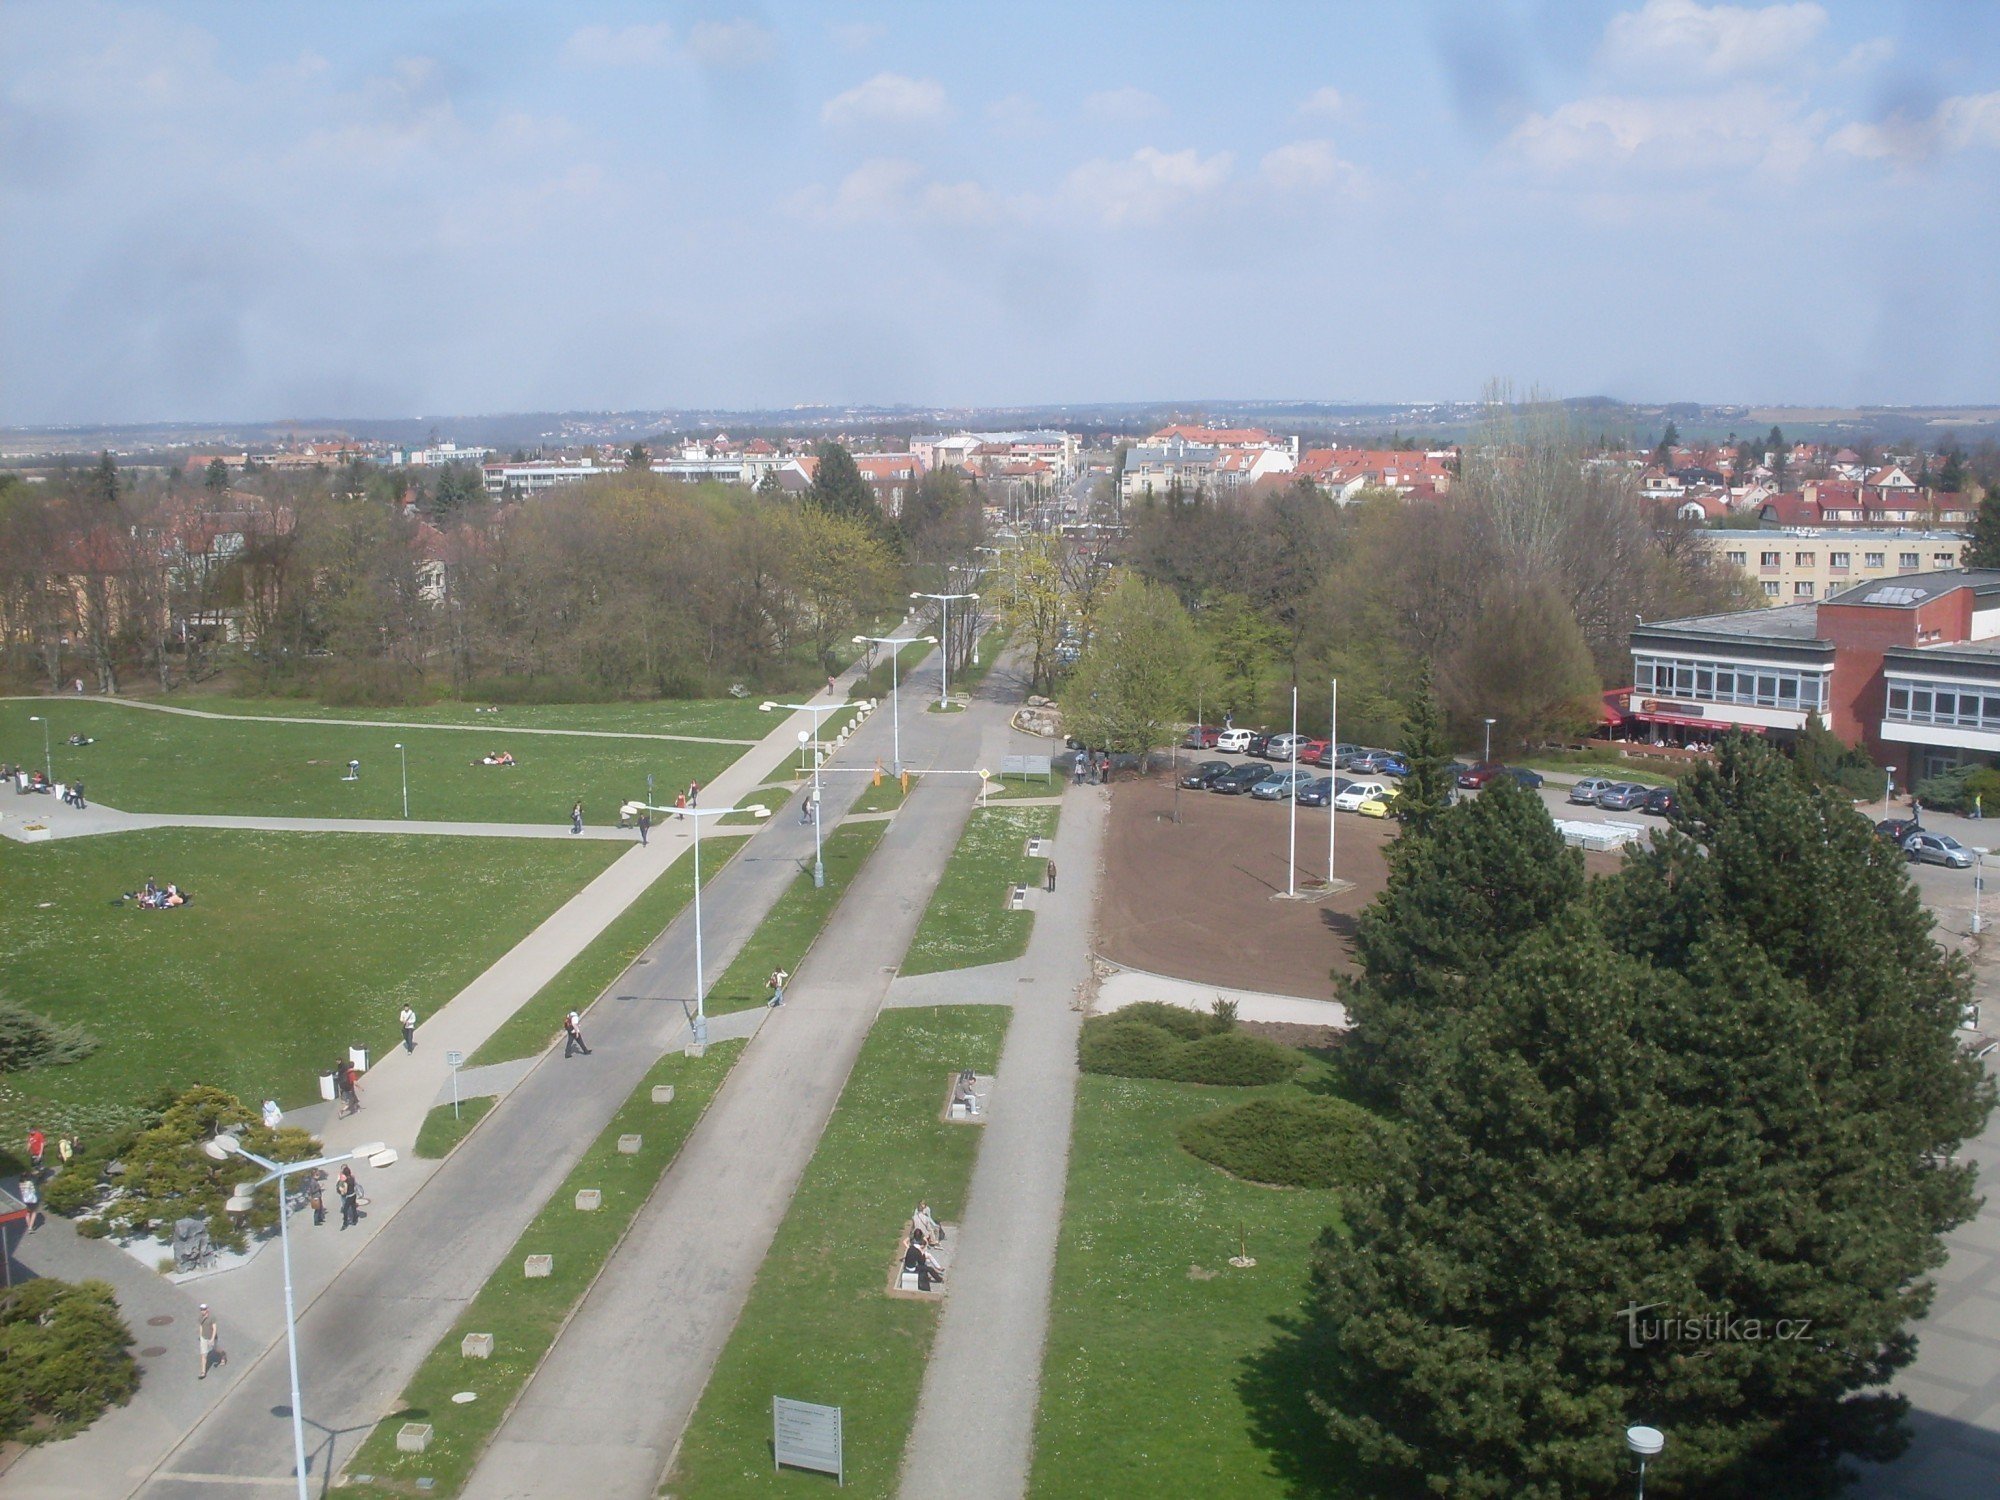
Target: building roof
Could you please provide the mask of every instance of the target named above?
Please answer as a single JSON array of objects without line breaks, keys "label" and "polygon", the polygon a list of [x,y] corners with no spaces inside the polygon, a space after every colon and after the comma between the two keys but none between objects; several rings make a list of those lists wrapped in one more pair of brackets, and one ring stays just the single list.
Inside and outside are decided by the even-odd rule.
[{"label": "building roof", "polygon": [[1748,637],[1805,644],[1832,644],[1819,638],[1817,627],[1817,606],[1807,603],[1713,614],[1665,621],[1640,622],[1633,631],[1634,639],[1655,631],[1677,636],[1698,636],[1732,640]]},{"label": "building roof", "polygon": [[1977,596],[2000,595],[2000,571],[1953,569],[1935,572],[1906,575],[1858,584],[1827,597],[1825,603],[1840,605],[1868,605],[1877,607],[1914,608],[1965,587],[1970,587]]}]

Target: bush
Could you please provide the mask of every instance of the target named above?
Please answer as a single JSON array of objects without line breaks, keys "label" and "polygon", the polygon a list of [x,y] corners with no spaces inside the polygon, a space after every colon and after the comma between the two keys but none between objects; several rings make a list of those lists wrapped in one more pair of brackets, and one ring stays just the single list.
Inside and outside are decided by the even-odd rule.
[{"label": "bush", "polygon": [[[1917,800],[1924,808],[1963,814],[1972,812],[1975,796],[1979,799],[1982,812],[1989,810],[2000,811],[2000,771],[1984,766],[1961,766],[1922,781],[1915,789]],[[1880,797],[1881,777],[1874,778],[1873,795]]]},{"label": "bush", "polygon": [[10,1002],[0,1001],[0,1074],[78,1061],[95,1051],[99,1043],[79,1027],[51,1022]]},{"label": "bush", "polygon": [[1376,1117],[1355,1104],[1335,1098],[1308,1096],[1292,1098],[1258,1099],[1188,1119],[1178,1129],[1179,1142],[1188,1152],[1238,1177],[1272,1186],[1363,1189],[1378,1180],[1383,1127]]},{"label": "bush", "polygon": [[62,1437],[88,1426],[108,1405],[127,1403],[139,1384],[138,1366],[128,1350],[134,1339],[118,1312],[112,1286],[99,1280],[73,1284],[56,1279],[35,1279],[0,1297],[0,1438],[35,1442]]},{"label": "bush", "polygon": [[1086,1021],[1079,1045],[1079,1066],[1088,1073],[1227,1086],[1258,1086],[1278,1082],[1290,1076],[1300,1064],[1296,1051],[1233,1029],[1220,1029],[1221,1019],[1151,1001]]}]

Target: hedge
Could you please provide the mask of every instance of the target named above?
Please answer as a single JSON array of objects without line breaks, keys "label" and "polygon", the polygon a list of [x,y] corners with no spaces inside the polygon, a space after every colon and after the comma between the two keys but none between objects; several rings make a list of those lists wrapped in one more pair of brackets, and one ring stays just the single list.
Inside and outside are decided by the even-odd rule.
[{"label": "hedge", "polygon": [[1378,1179],[1383,1127],[1375,1115],[1348,1101],[1327,1097],[1260,1098],[1183,1121],[1177,1133],[1182,1146],[1192,1154],[1240,1178],[1269,1185],[1308,1188],[1362,1188]]},{"label": "hedge", "polygon": [[[1296,1072],[1301,1060],[1294,1050],[1236,1030],[1216,1031],[1214,1020],[1172,1007],[1136,1006],[1086,1021],[1079,1045],[1079,1066],[1087,1073],[1226,1086],[1262,1086],[1282,1081]],[[1181,1016],[1196,1023],[1192,1037]]]}]

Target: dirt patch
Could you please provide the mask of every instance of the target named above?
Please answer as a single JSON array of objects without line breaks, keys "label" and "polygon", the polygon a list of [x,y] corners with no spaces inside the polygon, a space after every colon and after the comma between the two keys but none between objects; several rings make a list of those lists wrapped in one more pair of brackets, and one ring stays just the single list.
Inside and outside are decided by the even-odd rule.
[{"label": "dirt patch", "polygon": [[1249,1022],[1239,1022],[1239,1030],[1284,1045],[1311,1051],[1325,1051],[1341,1046],[1349,1033],[1334,1027],[1285,1022]]},{"label": "dirt patch", "polygon": [[[1351,973],[1354,920],[1379,895],[1387,876],[1385,853],[1400,825],[1320,808],[1298,808],[1296,885],[1301,891],[1327,874],[1328,817],[1337,818],[1335,875],[1351,887],[1319,900],[1287,900],[1288,804],[1196,791],[1179,792],[1180,822],[1174,822],[1175,790],[1165,775],[1114,783],[1105,849],[1105,880],[1098,907],[1099,951],[1115,963],[1201,983],[1319,999],[1336,999],[1334,973]],[[1588,854],[1585,867],[1595,875],[1617,870],[1622,860],[1618,854]]]}]

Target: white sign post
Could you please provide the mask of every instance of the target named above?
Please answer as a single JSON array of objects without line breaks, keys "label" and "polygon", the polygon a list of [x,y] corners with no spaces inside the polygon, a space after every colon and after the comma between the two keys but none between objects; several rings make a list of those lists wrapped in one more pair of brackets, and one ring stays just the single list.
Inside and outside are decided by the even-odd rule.
[{"label": "white sign post", "polygon": [[465,1055],[460,1050],[447,1050],[445,1057],[446,1063],[451,1072],[453,1088],[454,1119],[460,1118],[459,1082],[459,1071],[463,1065]]},{"label": "white sign post", "polygon": [[844,1487],[842,1428],[842,1408],[773,1397],[774,1443],[774,1470],[786,1465],[835,1474],[840,1485]]}]

